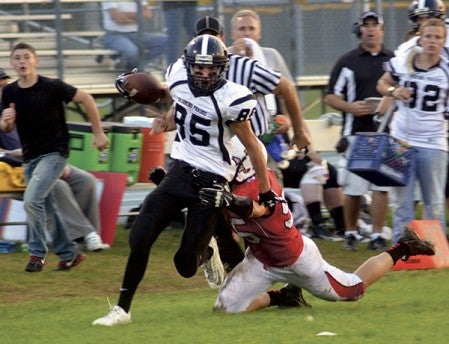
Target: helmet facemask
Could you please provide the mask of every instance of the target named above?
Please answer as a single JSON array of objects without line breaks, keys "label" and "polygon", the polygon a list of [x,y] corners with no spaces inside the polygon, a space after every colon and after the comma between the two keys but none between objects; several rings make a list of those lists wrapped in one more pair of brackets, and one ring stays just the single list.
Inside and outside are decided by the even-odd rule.
[{"label": "helmet facemask", "polygon": [[[203,91],[213,91],[218,88],[220,80],[224,79],[223,78],[224,72],[224,66],[219,66],[204,64],[187,64],[187,73],[189,85],[196,89]],[[195,66],[214,66],[218,69],[214,72],[209,72],[209,76],[204,76],[200,74],[199,75],[195,73]]]},{"label": "helmet facemask", "polygon": [[[204,94],[208,94],[215,91],[220,86],[221,82],[224,78],[224,74],[228,67],[229,61],[224,44],[216,37],[209,35],[202,35],[193,39],[187,46],[184,53],[183,59],[187,72],[187,77],[190,88]],[[211,73],[207,76],[204,76],[194,71],[195,66],[212,67],[217,67],[216,72]]]}]

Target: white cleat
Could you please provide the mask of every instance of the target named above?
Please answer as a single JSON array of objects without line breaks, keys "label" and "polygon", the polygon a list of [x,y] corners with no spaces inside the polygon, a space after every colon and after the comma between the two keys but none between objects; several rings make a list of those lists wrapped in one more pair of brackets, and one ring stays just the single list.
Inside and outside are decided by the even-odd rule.
[{"label": "white cleat", "polygon": [[215,238],[212,237],[209,245],[213,250],[213,254],[210,259],[202,264],[203,270],[204,268],[204,273],[210,288],[214,289],[218,289],[222,284],[224,280],[225,275],[224,268],[223,264],[220,258],[218,246]]},{"label": "white cleat", "polygon": [[93,321],[92,325],[108,326],[111,327],[116,325],[120,325],[127,324],[131,323],[131,313],[126,313],[120,306],[116,305],[111,308],[109,313],[106,315]]}]

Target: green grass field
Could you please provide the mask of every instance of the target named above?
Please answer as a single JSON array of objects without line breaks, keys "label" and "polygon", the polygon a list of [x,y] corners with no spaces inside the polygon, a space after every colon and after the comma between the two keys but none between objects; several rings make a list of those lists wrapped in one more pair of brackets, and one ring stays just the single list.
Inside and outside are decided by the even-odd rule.
[{"label": "green grass field", "polygon": [[[1,343],[215,343],[447,343],[445,330],[449,328],[449,320],[447,316],[449,275],[447,269],[391,272],[368,290],[367,295],[358,302],[331,303],[319,300],[305,292],[305,297],[313,305],[312,309],[297,308],[285,309],[272,308],[253,313],[233,315],[211,312],[217,291],[208,288],[201,271],[190,280],[178,276],[171,260],[180,239],[181,230],[166,230],[154,247],[150,261],[150,266],[135,298],[132,310],[133,324],[111,328],[93,327],[90,322],[108,312],[107,298],[115,305],[128,250],[126,241],[128,233],[119,227],[113,248],[109,251],[88,254],[88,259],[72,271],[64,272],[53,271],[58,259],[53,253],[49,255],[49,263],[41,273],[30,274],[23,271],[27,258],[27,253],[0,254],[0,309]],[[341,243],[317,241],[323,254],[329,262],[351,272],[364,260],[373,254],[361,245],[358,252],[348,252],[341,250]],[[328,337],[316,336],[323,331],[334,332],[335,336]]]}]

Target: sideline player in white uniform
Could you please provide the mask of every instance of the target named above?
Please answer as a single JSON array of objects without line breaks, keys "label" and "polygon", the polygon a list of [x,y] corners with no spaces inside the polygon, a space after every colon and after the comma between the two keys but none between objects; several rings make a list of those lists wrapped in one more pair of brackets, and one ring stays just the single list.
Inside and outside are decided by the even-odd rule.
[{"label": "sideline player in white uniform", "polygon": [[[394,56],[407,56],[407,61],[409,66],[415,54],[421,51],[420,40],[420,25],[426,20],[430,18],[436,18],[445,22],[446,26],[449,26],[448,18],[446,20],[446,6],[442,0],[413,0],[410,4],[408,10],[408,17],[412,30],[408,33],[407,37],[411,37],[396,48],[394,52]],[[380,104],[377,108],[377,112],[384,114],[391,105],[393,101],[391,97],[383,97],[383,98]],[[449,58],[449,30],[446,39],[446,44],[442,51],[442,56]],[[449,191],[447,191],[448,197],[449,195]]]},{"label": "sideline player in white uniform", "polygon": [[253,113],[256,102],[250,90],[243,86],[227,81],[223,77],[229,61],[224,45],[221,41],[211,35],[203,35],[192,40],[186,47],[183,59],[186,68],[167,71],[167,84],[175,104],[174,116],[177,129],[177,149],[172,151],[171,157],[175,160],[163,181],[146,197],[141,210],[132,225],[129,240],[131,250],[125,272],[118,302],[107,315],[94,321],[93,325],[112,326],[131,322],[130,307],[134,295],[146,269],[151,248],[161,232],[170,222],[173,214],[179,213],[182,209],[187,208],[186,224],[179,248],[174,257],[175,268],[182,277],[189,278],[196,274],[198,266],[209,263],[218,252],[208,246],[213,233],[218,214],[221,209],[201,204],[198,195],[200,188],[220,185],[226,188],[235,173],[235,165],[231,157],[231,139],[235,134],[246,147],[257,174],[261,181],[259,201],[274,209],[276,196],[270,189],[263,153],[249,121]]},{"label": "sideline player in white uniform", "polygon": [[401,55],[391,59],[385,66],[386,72],[378,82],[377,88],[380,93],[394,98],[397,109],[390,125],[390,133],[393,137],[406,142],[414,148],[415,162],[414,167],[409,170],[410,176],[406,186],[393,188],[395,202],[393,208],[393,243],[398,240],[405,225],[415,218],[414,189],[418,180],[424,204],[424,218],[439,220],[446,234],[445,203],[444,193],[447,171],[447,121],[444,115],[448,112],[449,70],[448,61],[440,55],[445,41],[447,27],[441,20],[433,18],[425,21],[421,26],[421,38],[422,51],[414,55],[413,59],[409,62],[407,56]]},{"label": "sideline player in white uniform", "polygon": [[[322,257],[317,246],[310,238],[305,237],[294,227],[291,214],[285,201],[277,203],[271,217],[267,212],[266,207],[258,203],[258,180],[247,166],[240,171],[242,183],[233,184],[233,194],[218,187],[201,189],[200,197],[206,205],[224,206],[234,231],[243,238],[248,246],[244,260],[235,267],[227,276],[220,290],[213,309],[232,313],[254,311],[265,307],[279,304],[284,296],[278,292],[266,290],[278,282],[288,283],[304,289],[319,298],[331,301],[355,301],[362,297],[369,286],[389,272],[396,262],[401,258],[405,260],[412,256],[420,254],[431,255],[435,254],[432,244],[422,240],[411,230],[405,230],[399,242],[388,250],[370,258],[353,273],[347,273],[327,263]],[[273,172],[269,170],[270,183],[276,194],[283,195],[282,189]],[[246,159],[241,153],[242,165]],[[302,305],[308,305],[303,299]]]}]

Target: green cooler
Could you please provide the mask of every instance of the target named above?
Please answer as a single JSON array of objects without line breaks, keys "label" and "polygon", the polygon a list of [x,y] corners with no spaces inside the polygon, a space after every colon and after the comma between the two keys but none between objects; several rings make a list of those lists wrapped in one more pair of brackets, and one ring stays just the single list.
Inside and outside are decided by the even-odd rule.
[{"label": "green cooler", "polygon": [[[109,171],[110,159],[110,148],[104,149],[100,151],[95,147],[91,149],[94,136],[92,132],[91,125],[89,122],[67,122],[70,136],[70,152],[68,162],[77,167],[89,171]],[[109,139],[111,141],[112,136],[110,132],[111,130],[111,126],[107,124],[103,124],[103,128]]]},{"label": "green cooler", "polygon": [[118,123],[111,123],[112,141],[111,145],[110,168],[110,172],[123,172],[128,174],[128,185],[134,184],[137,182],[141,159],[142,139],[143,136],[139,127]]}]

